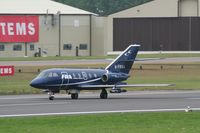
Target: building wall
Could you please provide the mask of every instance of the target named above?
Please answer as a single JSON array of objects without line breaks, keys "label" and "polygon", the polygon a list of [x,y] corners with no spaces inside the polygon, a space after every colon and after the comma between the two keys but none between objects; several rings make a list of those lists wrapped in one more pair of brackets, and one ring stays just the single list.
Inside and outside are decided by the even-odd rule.
[{"label": "building wall", "polygon": [[[91,34],[90,31],[90,15],[60,15],[60,23],[59,20],[59,15],[54,15],[48,14],[50,15],[40,15],[39,18],[39,42],[31,42],[27,44],[27,56],[32,57],[33,57],[36,52],[38,52],[38,49],[41,48],[42,54],[42,56],[56,56],[60,54],[62,56],[75,56],[76,54],[76,47],[80,48],[79,47],[80,44],[87,44],[87,50],[79,50],[79,56],[89,56],[90,54],[90,44],[91,46],[90,39]],[[0,51],[0,57],[21,57],[25,56],[25,44],[23,43],[0,43],[5,45],[5,49],[4,51]],[[13,51],[13,46],[17,44],[20,44],[22,47],[21,51]],[[63,50],[63,44],[71,44],[73,49],[69,50]],[[34,50],[30,50],[30,45],[34,45]],[[60,32],[59,30],[59,23],[61,28]],[[60,53],[59,50],[59,44],[60,43]],[[59,38],[60,38],[60,42],[59,42]]]},{"label": "building wall", "polygon": [[[75,15],[77,16],[71,15],[62,15],[61,20],[61,26],[62,24],[61,33],[61,56],[76,56],[76,47],[79,47],[80,44],[86,44],[88,49],[84,50],[79,49],[79,56],[89,56],[90,54],[90,34],[90,16],[88,15]],[[66,44],[70,44],[72,45],[72,49],[70,50],[63,50],[63,45]]]},{"label": "building wall", "polygon": [[183,17],[194,16],[198,16],[198,0],[180,0],[179,3],[179,16]]},{"label": "building wall", "polygon": [[[8,43],[0,43],[0,45],[4,45],[5,50],[4,51],[0,51],[0,57],[23,57],[25,54],[24,50],[25,52],[25,47],[23,43],[16,43],[12,44]],[[13,51],[13,46],[15,45],[18,44],[22,46],[22,51]]]},{"label": "building wall", "polygon": [[41,48],[42,51],[46,51],[48,57],[49,56],[54,56],[58,55],[58,50],[59,52],[58,45],[58,31],[59,25],[58,27],[58,22],[53,25],[52,22],[52,15],[47,15],[49,16],[43,15],[42,14],[39,18],[40,23],[39,21],[40,26],[39,29],[40,29],[39,34],[39,42],[33,44],[35,44],[35,51],[29,52],[30,53],[29,56],[34,56],[34,53],[38,51],[38,48]]},{"label": "building wall", "polygon": [[92,50],[92,55],[96,56],[100,56],[108,54],[105,52],[107,51],[106,48],[107,42],[106,44],[107,36],[107,17],[102,17],[92,16],[92,45],[91,52]]}]

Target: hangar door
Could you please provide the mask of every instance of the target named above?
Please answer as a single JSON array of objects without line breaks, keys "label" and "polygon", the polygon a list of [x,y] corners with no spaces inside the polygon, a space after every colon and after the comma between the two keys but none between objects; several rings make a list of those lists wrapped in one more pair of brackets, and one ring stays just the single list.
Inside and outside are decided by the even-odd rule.
[{"label": "hangar door", "polygon": [[129,44],[138,43],[136,44],[141,44],[141,50],[146,51],[156,51],[160,50],[169,51],[181,51],[200,50],[200,18],[196,17],[180,17],[176,18],[114,18],[113,27],[113,50],[116,51],[121,51],[125,49]]}]

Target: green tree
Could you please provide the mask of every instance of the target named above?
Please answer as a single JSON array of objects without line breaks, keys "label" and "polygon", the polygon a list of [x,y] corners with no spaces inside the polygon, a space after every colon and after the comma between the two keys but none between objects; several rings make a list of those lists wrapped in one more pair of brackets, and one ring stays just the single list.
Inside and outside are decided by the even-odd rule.
[{"label": "green tree", "polygon": [[55,1],[72,6],[85,10],[98,14],[102,16],[108,15],[125,9],[141,4],[146,2],[153,1],[151,0],[55,0]]}]

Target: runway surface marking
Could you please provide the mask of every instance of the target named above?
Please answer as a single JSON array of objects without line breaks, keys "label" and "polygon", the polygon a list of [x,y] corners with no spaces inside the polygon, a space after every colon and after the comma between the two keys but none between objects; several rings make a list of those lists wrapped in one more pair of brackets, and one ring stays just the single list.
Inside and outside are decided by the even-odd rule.
[{"label": "runway surface marking", "polygon": [[71,102],[63,102],[57,103],[59,102],[55,103],[37,103],[23,104],[4,104],[0,105],[0,107],[5,107],[18,106],[32,106],[45,105],[59,105],[63,104],[63,105]]},{"label": "runway surface marking", "polygon": [[199,100],[200,98],[188,98],[186,99],[195,100]]},{"label": "runway surface marking", "polygon": [[[108,111],[97,111],[81,112],[70,112],[54,113],[45,113],[29,114],[21,114],[5,115],[0,115],[0,118],[11,117],[21,117],[36,116],[47,116],[62,115],[76,115],[91,114],[97,114],[112,113],[132,113],[147,112],[170,112],[181,111],[185,111],[188,109],[183,109],[183,108],[181,109],[156,109],[140,110],[124,110]],[[200,108],[192,108],[193,111],[200,111]]]},{"label": "runway surface marking", "polygon": [[35,99],[39,97],[11,97],[13,98],[6,97],[2,96],[4,97],[0,97],[0,100],[12,100],[25,99]]}]

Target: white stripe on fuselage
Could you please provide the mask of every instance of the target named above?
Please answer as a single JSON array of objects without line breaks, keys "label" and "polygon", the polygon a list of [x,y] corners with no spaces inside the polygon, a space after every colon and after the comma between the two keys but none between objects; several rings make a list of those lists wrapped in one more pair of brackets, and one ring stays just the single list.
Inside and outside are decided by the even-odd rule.
[{"label": "white stripe on fuselage", "polygon": [[[95,79],[86,81],[83,81],[75,83],[65,84],[68,85],[74,85],[87,83],[94,82],[102,79],[100,78]],[[63,85],[65,85],[64,83]]]},{"label": "white stripe on fuselage", "polygon": [[[61,85],[66,85],[69,86],[82,84],[94,82],[102,79],[100,78],[95,79],[86,81],[84,81],[74,83],[64,84]],[[59,86],[62,84],[55,84],[53,85],[47,85],[50,86]]]}]

